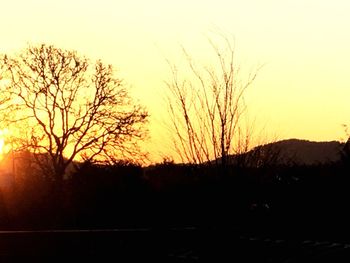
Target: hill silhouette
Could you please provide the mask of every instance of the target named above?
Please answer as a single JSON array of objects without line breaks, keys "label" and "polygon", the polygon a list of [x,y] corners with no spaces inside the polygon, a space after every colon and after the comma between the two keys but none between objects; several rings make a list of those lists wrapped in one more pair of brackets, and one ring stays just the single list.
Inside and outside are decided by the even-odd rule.
[{"label": "hill silhouette", "polygon": [[244,159],[249,164],[256,165],[257,160],[267,163],[277,165],[286,165],[290,164],[299,165],[314,165],[330,163],[339,161],[341,158],[341,151],[345,144],[337,141],[327,141],[321,142],[297,139],[287,139],[255,147],[250,151],[244,154],[231,156],[232,163],[236,163]]}]

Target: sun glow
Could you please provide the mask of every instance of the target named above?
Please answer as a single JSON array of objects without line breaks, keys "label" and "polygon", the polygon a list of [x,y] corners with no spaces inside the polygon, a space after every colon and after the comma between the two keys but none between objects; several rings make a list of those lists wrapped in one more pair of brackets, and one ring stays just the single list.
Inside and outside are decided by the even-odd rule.
[{"label": "sun glow", "polygon": [[4,155],[7,151],[5,150],[9,147],[6,147],[6,136],[7,138],[9,131],[8,133],[8,129],[4,129],[0,130],[0,158],[2,159]]},{"label": "sun glow", "polygon": [[4,140],[2,137],[0,140],[0,154],[4,153],[3,152]]}]

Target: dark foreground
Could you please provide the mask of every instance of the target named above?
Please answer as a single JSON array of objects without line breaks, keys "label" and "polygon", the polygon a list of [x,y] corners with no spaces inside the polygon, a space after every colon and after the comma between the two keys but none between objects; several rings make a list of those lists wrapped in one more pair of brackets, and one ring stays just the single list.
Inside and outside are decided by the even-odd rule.
[{"label": "dark foreground", "polygon": [[166,229],[108,230],[79,230],[57,231],[8,231],[0,232],[0,262],[143,262],[147,261],[176,262],[282,262],[288,263],[301,262],[350,262],[350,244],[328,240],[315,240],[292,238],[285,239],[264,235],[254,235],[231,229],[213,229],[184,228],[180,229]]}]

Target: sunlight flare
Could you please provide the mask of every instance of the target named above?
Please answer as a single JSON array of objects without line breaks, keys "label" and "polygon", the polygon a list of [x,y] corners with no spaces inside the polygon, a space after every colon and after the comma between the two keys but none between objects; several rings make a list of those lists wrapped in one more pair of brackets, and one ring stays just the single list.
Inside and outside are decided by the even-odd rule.
[{"label": "sunlight flare", "polygon": [[5,142],[6,142],[6,137],[7,137],[9,133],[8,129],[1,129],[0,132],[0,158],[2,159],[4,154],[6,153],[6,149],[7,149]]}]

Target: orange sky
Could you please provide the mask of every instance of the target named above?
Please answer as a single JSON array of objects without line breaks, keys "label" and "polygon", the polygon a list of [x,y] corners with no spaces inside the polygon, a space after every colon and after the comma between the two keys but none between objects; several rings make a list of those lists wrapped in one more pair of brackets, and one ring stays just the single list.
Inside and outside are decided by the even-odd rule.
[{"label": "orange sky", "polygon": [[177,63],[182,44],[198,60],[207,62],[206,57],[210,49],[206,41],[206,35],[220,28],[223,32],[234,36],[236,43],[237,61],[248,70],[260,64],[265,65],[259,73],[257,80],[247,94],[249,113],[268,134],[282,139],[294,137],[315,140],[336,140],[345,137],[341,124],[350,122],[350,106],[348,102],[350,97],[350,32],[348,28],[350,24],[350,0],[248,0],[244,1],[232,0],[199,1],[141,0],[120,1],[116,0],[63,0],[59,1],[47,0],[11,0],[1,4],[1,14],[0,19],[1,31],[0,52],[14,52],[26,46],[26,43],[39,43],[43,42],[70,49],[75,49],[81,54],[113,64],[118,70],[119,75],[131,86],[134,96],[147,106],[151,114],[150,133],[151,137],[147,146],[154,160],[158,160],[163,155],[168,155],[170,149],[162,120],[166,118],[163,100],[165,87],[164,82],[170,77],[165,57]]}]

